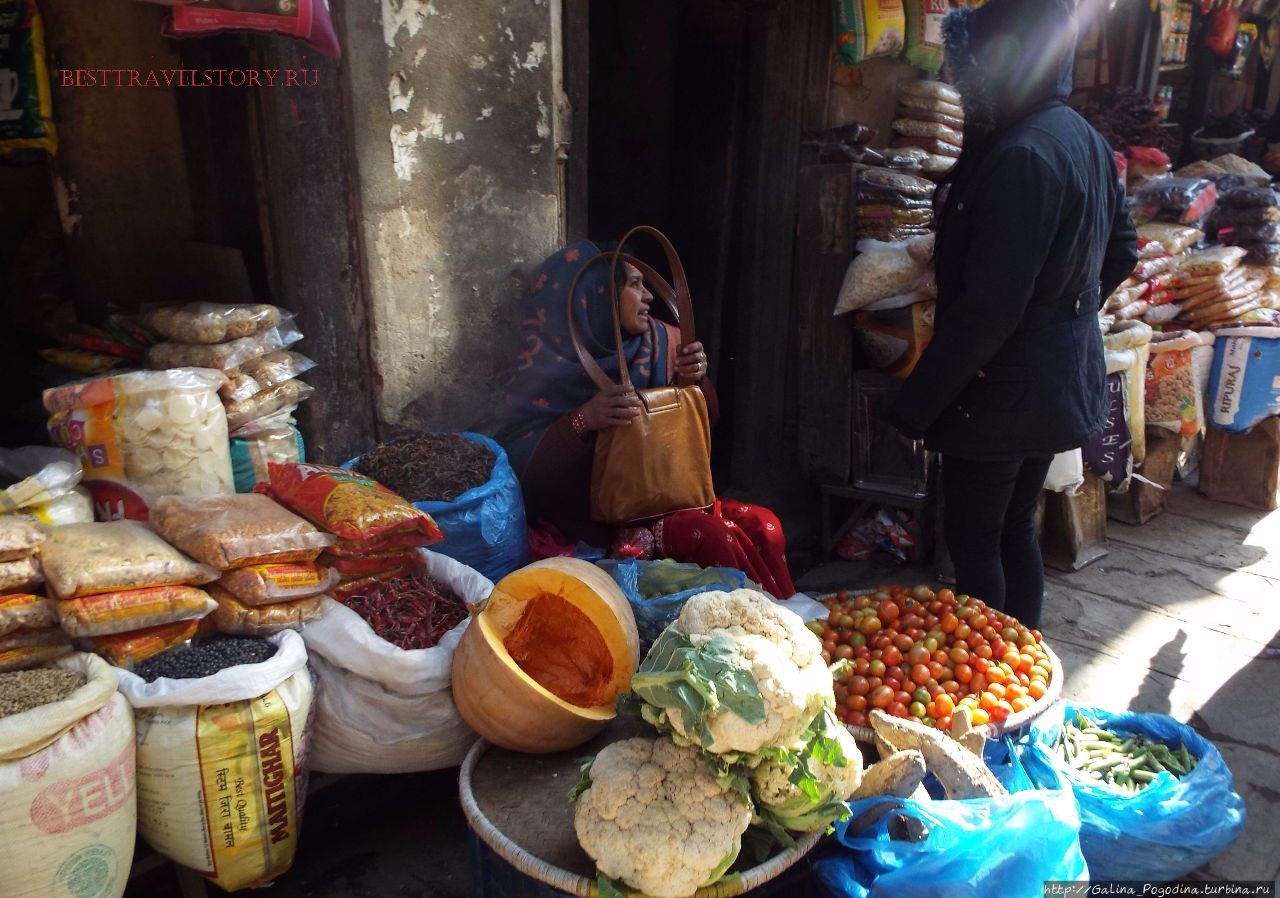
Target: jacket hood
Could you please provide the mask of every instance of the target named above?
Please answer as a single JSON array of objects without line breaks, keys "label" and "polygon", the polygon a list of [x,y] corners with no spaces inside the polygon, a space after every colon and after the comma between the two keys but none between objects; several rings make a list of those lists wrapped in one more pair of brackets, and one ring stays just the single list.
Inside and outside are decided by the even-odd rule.
[{"label": "jacket hood", "polygon": [[1073,64],[1077,35],[1073,0],[989,0],[982,7],[955,10],[943,22],[946,58],[953,78],[964,99],[966,112],[995,126],[1016,120],[1033,108],[1053,99],[1065,100],[1071,93]]}]

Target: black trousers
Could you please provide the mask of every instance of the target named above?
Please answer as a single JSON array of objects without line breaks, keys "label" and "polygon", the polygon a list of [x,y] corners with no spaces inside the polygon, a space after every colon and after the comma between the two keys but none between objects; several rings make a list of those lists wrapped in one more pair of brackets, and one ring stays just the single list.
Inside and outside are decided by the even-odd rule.
[{"label": "black trousers", "polygon": [[946,454],[942,459],[942,481],[944,533],[957,576],[957,593],[977,597],[993,608],[1006,612],[1030,628],[1039,628],[1044,587],[1044,572],[1034,517],[1053,456],[1036,456],[1010,461],[978,461]]}]

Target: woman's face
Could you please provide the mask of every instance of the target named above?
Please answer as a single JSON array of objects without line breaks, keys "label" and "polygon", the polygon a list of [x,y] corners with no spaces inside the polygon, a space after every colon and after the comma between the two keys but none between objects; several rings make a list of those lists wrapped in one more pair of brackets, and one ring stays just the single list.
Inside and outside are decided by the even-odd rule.
[{"label": "woman's face", "polygon": [[654,298],[646,287],[642,276],[638,269],[624,261],[622,265],[625,271],[625,280],[620,291],[619,302],[620,324],[623,331],[631,336],[639,336],[647,332],[650,322],[650,307]]}]

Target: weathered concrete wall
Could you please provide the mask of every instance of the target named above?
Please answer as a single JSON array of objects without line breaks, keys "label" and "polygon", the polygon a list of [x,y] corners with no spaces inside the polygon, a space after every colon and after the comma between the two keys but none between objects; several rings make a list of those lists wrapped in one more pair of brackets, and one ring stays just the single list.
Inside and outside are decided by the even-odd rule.
[{"label": "weathered concrete wall", "polygon": [[553,77],[550,0],[351,0],[345,4],[346,48],[364,257],[366,261],[374,385],[379,423],[448,429],[484,425],[498,407],[502,374],[515,351],[521,290],[509,274],[514,266],[540,261],[557,244],[559,207],[553,128]]}]

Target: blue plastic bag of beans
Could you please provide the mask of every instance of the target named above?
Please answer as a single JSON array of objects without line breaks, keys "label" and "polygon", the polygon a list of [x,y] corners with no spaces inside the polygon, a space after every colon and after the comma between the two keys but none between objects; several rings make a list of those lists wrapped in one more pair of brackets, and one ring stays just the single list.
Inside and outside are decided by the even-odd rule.
[{"label": "blue plastic bag of beans", "polygon": [[[525,565],[528,559],[526,523],[521,487],[504,449],[489,437],[477,433],[465,432],[459,435],[471,441],[481,443],[493,452],[495,461],[490,478],[486,483],[465,492],[452,501],[422,501],[413,503],[415,507],[430,514],[445,536],[444,541],[431,547],[432,551],[453,558],[496,582],[509,573]],[[358,462],[358,457],[345,463],[344,468],[354,467]]]},{"label": "blue plastic bag of beans", "polygon": [[[1206,863],[1236,840],[1244,824],[1246,807],[1234,789],[1232,776],[1217,748],[1189,727],[1166,715],[1110,712],[1097,708],[1076,706],[1064,701],[1049,709],[1035,721],[1019,752],[1028,775],[1041,788],[1071,789],[1079,806],[1081,821],[1080,843],[1094,878],[1104,880],[1173,881]],[[1069,771],[1056,750],[1065,718],[1074,720],[1078,712],[1108,731],[1120,734],[1138,734],[1161,741],[1174,750],[1183,744],[1198,763],[1188,775],[1179,779],[1166,772],[1133,797]]]},{"label": "blue plastic bag of beans", "polygon": [[851,803],[851,816],[834,827],[837,844],[813,863],[814,877],[827,898],[987,898],[993,895],[1023,896],[1042,895],[1045,880],[1085,880],[1091,875],[1079,843],[1080,817],[1071,791],[1030,789],[994,798],[938,801],[919,801],[878,796]]},{"label": "blue plastic bag of beans", "polygon": [[597,564],[612,576],[627,597],[636,620],[642,652],[647,650],[665,628],[677,618],[688,599],[695,595],[710,591],[730,591],[749,587],[749,580],[743,572],[729,568],[703,568],[697,564],[626,559],[601,561]]}]

